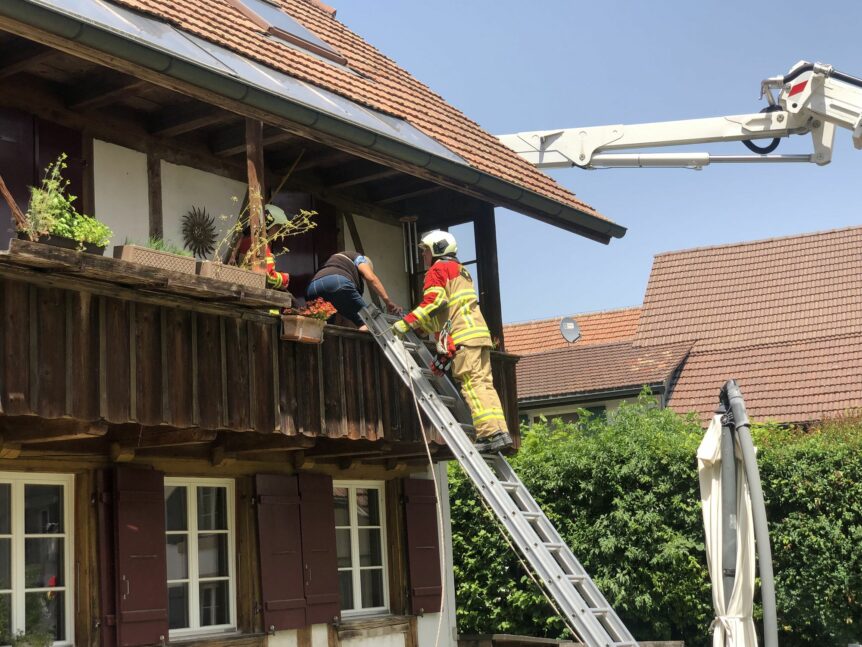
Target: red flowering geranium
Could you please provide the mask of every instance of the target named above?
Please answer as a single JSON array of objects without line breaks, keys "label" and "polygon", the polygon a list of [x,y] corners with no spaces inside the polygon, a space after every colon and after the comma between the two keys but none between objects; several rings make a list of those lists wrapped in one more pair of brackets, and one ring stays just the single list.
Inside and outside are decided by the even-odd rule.
[{"label": "red flowering geranium", "polygon": [[297,311],[299,315],[326,321],[337,312],[335,307],[329,302],[320,297],[307,303],[305,307]]}]

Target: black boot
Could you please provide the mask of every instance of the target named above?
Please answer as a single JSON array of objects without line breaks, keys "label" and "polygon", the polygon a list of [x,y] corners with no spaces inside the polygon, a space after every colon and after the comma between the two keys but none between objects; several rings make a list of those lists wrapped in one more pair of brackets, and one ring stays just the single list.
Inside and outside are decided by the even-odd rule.
[{"label": "black boot", "polygon": [[487,436],[478,438],[474,444],[475,449],[480,453],[494,453],[507,450],[512,447],[512,439],[508,432],[499,430]]}]

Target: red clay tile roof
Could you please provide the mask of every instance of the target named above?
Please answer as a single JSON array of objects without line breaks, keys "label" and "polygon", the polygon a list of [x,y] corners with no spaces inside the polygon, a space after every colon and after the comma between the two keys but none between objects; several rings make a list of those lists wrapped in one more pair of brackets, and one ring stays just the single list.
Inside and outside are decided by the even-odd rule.
[{"label": "red clay tile roof", "polygon": [[818,339],[833,335],[862,334],[862,228],[846,229],[746,243],[680,251],[656,256],[647,288],[636,343],[641,346],[661,345],[683,341],[697,341],[695,352]]},{"label": "red clay tile roof", "polygon": [[220,45],[294,77],[334,92],[356,102],[404,119],[459,155],[477,169],[535,192],[572,208],[605,220],[603,216],[521,158],[491,135],[350,30],[327,11],[307,0],[272,0],[305,27],[337,50],[358,74],[267,37],[247,18],[225,0],[112,0],[119,4],[153,15],[197,36]]},{"label": "red clay tile roof", "polygon": [[813,421],[862,406],[862,227],[677,252],[656,256],[634,345],[644,348],[681,342],[693,343],[692,352],[672,390],[668,405],[681,412],[696,411],[706,422],[717,403],[719,390],[728,378],[738,379],[751,417],[786,422]]},{"label": "red clay tile roof", "polygon": [[654,385],[665,381],[685,357],[690,347],[689,343],[650,348],[635,348],[630,341],[588,345],[524,356],[517,365],[518,399],[522,403],[526,400],[627,388],[639,389],[645,384]]},{"label": "red clay tile roof", "polygon": [[510,324],[503,326],[506,352],[519,355],[526,355],[560,349],[634,339],[641,310],[640,306],[622,309],[574,315],[581,332],[581,337],[571,345],[560,334],[560,325],[561,317]]},{"label": "red clay tile roof", "polygon": [[758,347],[740,352],[691,353],[674,388],[668,405],[680,412],[696,411],[705,424],[709,419],[718,401],[719,390],[728,378],[738,380],[750,418],[760,421],[771,420],[800,423],[831,417],[862,407],[862,335],[851,335],[817,340]]}]

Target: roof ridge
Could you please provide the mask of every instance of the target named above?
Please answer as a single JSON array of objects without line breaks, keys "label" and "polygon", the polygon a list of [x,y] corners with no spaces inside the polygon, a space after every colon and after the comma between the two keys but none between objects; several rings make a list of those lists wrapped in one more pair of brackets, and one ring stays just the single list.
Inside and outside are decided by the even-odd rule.
[{"label": "roof ridge", "polygon": [[602,310],[577,313],[569,315],[560,315],[553,317],[540,319],[519,321],[504,324],[504,328],[512,326],[522,326],[530,324],[545,323],[547,322],[558,321],[566,317],[573,317],[590,316],[602,314],[609,314],[619,312],[623,312],[628,310],[643,309],[642,305],[631,306]]},{"label": "roof ridge", "polygon": [[623,346],[629,346],[636,350],[652,352],[672,348],[688,348],[690,353],[696,341],[682,341],[652,346],[635,346],[632,339],[627,340],[622,340],[599,343],[577,345],[573,343],[569,346],[561,348],[555,348],[550,350],[522,355],[520,363],[527,359],[545,358],[550,355],[588,349],[596,353],[598,349],[604,348]]},{"label": "roof ridge", "polygon": [[[692,344],[691,355],[706,355],[720,353],[755,350],[802,344],[816,343],[821,342],[858,337],[862,341],[862,332],[850,332],[845,333],[826,335],[796,340],[789,340],[768,342],[757,344],[750,344],[743,346],[734,346],[727,348],[708,350],[698,350],[696,347],[697,343],[704,340],[695,340],[691,342]],[[669,344],[663,344],[652,346],[637,346],[637,348],[649,349],[652,348],[660,348]]]},{"label": "roof ridge", "polygon": [[734,247],[742,247],[766,243],[822,236],[849,231],[862,231],[862,226],[857,225],[812,232],[808,232],[801,234],[790,234],[783,236],[778,236],[755,240],[719,244],[713,245],[688,248],[680,250],[661,252],[654,255],[654,259],[680,254],[710,250],[719,249],[726,249]]}]

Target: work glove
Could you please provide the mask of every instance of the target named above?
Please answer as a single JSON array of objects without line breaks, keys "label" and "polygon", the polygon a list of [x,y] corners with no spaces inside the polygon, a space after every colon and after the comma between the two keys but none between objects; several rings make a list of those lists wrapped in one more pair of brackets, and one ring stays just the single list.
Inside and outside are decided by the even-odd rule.
[{"label": "work glove", "polygon": [[437,354],[430,364],[431,371],[437,376],[443,376],[451,367],[454,353],[445,353]]},{"label": "work glove", "polygon": [[402,319],[394,323],[391,328],[394,333],[399,336],[403,336],[407,334],[410,330],[410,326]]}]

